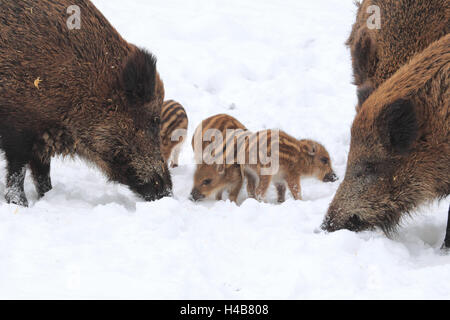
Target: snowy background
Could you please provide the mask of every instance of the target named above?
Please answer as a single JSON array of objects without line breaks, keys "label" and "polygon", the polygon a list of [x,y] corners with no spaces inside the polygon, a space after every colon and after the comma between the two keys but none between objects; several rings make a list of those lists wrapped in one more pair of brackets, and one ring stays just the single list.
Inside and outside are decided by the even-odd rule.
[{"label": "snowy background", "polygon": [[[389,240],[380,232],[353,233],[346,231],[327,234],[316,232],[340,181],[328,185],[314,180],[302,180],[304,202],[290,199],[282,205],[245,200],[240,207],[227,201],[196,204],[188,200],[194,168],[191,147],[186,143],[181,158],[181,166],[172,171],[175,196],[152,203],[143,202],[123,186],[108,184],[100,172],[79,160],[55,159],[52,164],[53,190],[38,202],[30,177],[25,180],[30,209],[9,205],[0,196],[0,298],[85,298],[206,299],[393,298],[450,298],[450,257],[440,254],[447,219],[448,200],[421,208],[413,218],[405,221],[396,236]],[[349,51],[344,45],[354,19],[356,9],[352,0],[290,1],[266,0],[137,0],[124,2],[119,0],[94,0],[96,5],[127,40],[154,52],[158,58],[158,68],[165,83],[166,97],[176,99],[184,105],[190,118],[189,134],[202,119],[217,113],[230,113],[254,131],[266,128],[280,128],[299,138],[311,138],[322,142],[330,153],[335,170],[342,179],[344,174],[356,97],[352,82]],[[0,158],[0,194],[5,193],[5,161]],[[275,195],[272,189],[269,195],[273,201]]]}]

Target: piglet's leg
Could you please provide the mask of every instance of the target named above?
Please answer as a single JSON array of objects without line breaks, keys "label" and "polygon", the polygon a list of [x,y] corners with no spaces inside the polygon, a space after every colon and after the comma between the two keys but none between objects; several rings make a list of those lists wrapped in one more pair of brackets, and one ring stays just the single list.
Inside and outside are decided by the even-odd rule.
[{"label": "piglet's leg", "polygon": [[446,234],[443,246],[442,245],[442,249],[450,250],[450,208],[449,206],[448,218],[447,225]]},{"label": "piglet's leg", "polygon": [[52,185],[50,175],[50,161],[46,162],[41,161],[38,157],[34,157],[29,163],[31,170],[34,182],[39,198],[43,197],[46,193],[52,189]]},{"label": "piglet's leg", "polygon": [[261,175],[259,181],[258,187],[256,189],[256,198],[258,201],[262,201],[264,199],[271,182],[272,178],[272,176],[268,175]]},{"label": "piglet's leg", "polygon": [[230,201],[238,203],[237,202],[237,198],[241,189],[243,184],[243,180],[242,179],[234,185],[230,191],[229,197]]},{"label": "piglet's leg", "polygon": [[223,190],[221,190],[217,192],[215,197],[217,201],[221,201],[222,200]]},{"label": "piglet's leg", "polygon": [[256,186],[256,180],[254,176],[250,174],[248,174],[246,175],[247,179],[247,192],[249,197],[251,198],[255,198]]},{"label": "piglet's leg", "polygon": [[292,176],[294,177],[289,177],[285,180],[287,181],[288,187],[290,190],[294,199],[296,200],[300,200],[302,199],[301,192],[300,177],[296,176]]},{"label": "piglet's leg", "polygon": [[173,151],[172,156],[171,168],[173,168],[178,167],[179,163],[179,157],[181,152],[182,144],[183,143],[178,143],[175,147]]},{"label": "piglet's leg", "polygon": [[278,203],[282,203],[286,201],[285,200],[286,187],[285,183],[277,183],[276,186],[277,193],[278,199],[277,198]]},{"label": "piglet's leg", "polygon": [[19,162],[11,162],[9,159],[8,164],[8,171],[5,198],[7,202],[26,207],[28,206],[28,202],[24,190],[24,181],[26,173],[26,165]]},{"label": "piglet's leg", "polygon": [[170,149],[170,145],[165,144],[161,144],[161,154],[165,162],[169,165],[171,161],[172,155],[172,150]]}]

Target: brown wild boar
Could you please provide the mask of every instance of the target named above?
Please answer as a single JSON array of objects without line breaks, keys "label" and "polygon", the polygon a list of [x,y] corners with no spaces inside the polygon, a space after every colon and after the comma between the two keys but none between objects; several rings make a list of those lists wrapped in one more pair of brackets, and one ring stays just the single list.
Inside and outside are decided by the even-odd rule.
[{"label": "brown wild boar", "polygon": [[[450,0],[363,0],[358,6],[357,16],[347,43],[351,52],[355,85],[357,85],[358,104],[357,111],[370,94],[382,83],[392,76],[397,70],[411,59],[416,54],[422,51],[432,43],[450,32]],[[380,28],[369,28],[369,23],[374,14],[374,10],[369,10],[371,6],[377,6],[380,10]]]},{"label": "brown wild boar", "polygon": [[161,151],[164,161],[173,168],[178,166],[180,152],[184,142],[186,140],[186,136],[188,125],[188,118],[185,110],[181,104],[173,100],[168,100],[163,103],[161,114],[160,135],[161,133]]},{"label": "brown wild boar", "polygon": [[192,141],[192,146],[198,162],[194,177],[194,185],[191,194],[191,200],[198,201],[214,196],[216,200],[222,200],[223,191],[229,191],[229,200],[236,202],[244,180],[240,165],[236,164],[208,164],[203,162],[202,152],[211,144],[214,142],[215,137],[212,137],[211,141],[205,140],[205,133],[210,129],[214,129],[219,131],[225,145],[226,147],[226,130],[246,130],[245,126],[236,119],[226,114],[219,114],[203,120],[201,124],[196,129]]},{"label": "brown wild boar", "polygon": [[[314,177],[324,182],[333,182],[338,179],[332,168],[330,156],[325,148],[319,143],[315,141],[305,139],[299,140],[280,130],[264,130],[253,134],[246,132],[238,133],[236,138],[239,152],[245,152],[240,159],[236,159],[236,163],[243,163],[243,170],[248,181],[247,188],[249,196],[259,200],[263,200],[272,181],[277,189],[278,203],[285,202],[286,184],[295,200],[302,200],[300,178],[309,176]],[[267,173],[263,172],[263,168],[269,169]],[[271,161],[278,161],[277,166]],[[272,138],[277,139],[277,141],[272,141]],[[262,161],[262,157],[268,157]],[[276,149],[272,148],[276,145]]]},{"label": "brown wild boar", "polygon": [[[29,166],[40,198],[52,188],[50,177],[50,158],[55,155],[76,155],[98,166],[111,181],[123,183],[146,200],[154,200],[170,194],[172,187],[170,174],[161,156],[159,119],[164,98],[164,87],[156,68],[156,60],[153,55],[125,41],[89,0],[23,0],[19,1],[2,1],[0,5],[0,128],[1,146],[7,161],[7,178],[6,201],[26,206],[28,202],[24,192],[24,179],[27,166]],[[70,30],[67,24],[67,8],[77,4],[81,14],[81,28]]]},{"label": "brown wild boar", "polygon": [[[450,33],[434,43],[413,58],[373,92],[363,104],[352,125],[350,149],[345,177],[336,194],[328,210],[322,228],[329,231],[344,229],[359,231],[378,227],[389,233],[395,228],[402,216],[425,202],[435,199],[442,199],[450,194],[450,102],[449,98],[450,54]],[[447,235],[445,243],[450,247],[450,239]]]}]

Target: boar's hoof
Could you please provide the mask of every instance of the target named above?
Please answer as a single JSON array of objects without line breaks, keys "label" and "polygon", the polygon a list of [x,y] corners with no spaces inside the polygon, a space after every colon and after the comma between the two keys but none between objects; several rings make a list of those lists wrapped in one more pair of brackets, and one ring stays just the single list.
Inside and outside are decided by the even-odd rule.
[{"label": "boar's hoof", "polygon": [[442,243],[441,249],[443,252],[447,254],[450,253],[450,239],[448,234],[447,234],[443,244]]},{"label": "boar's hoof", "polygon": [[445,254],[449,254],[450,252],[450,244],[448,244],[444,242],[441,247],[440,250]]},{"label": "boar's hoof", "polygon": [[51,177],[45,177],[47,178],[38,179],[37,186],[36,186],[38,194],[38,197],[41,198],[48,192],[51,190],[52,190],[52,184],[50,178]]},{"label": "boar's hoof", "polygon": [[23,190],[18,190],[15,188],[8,188],[6,192],[5,197],[7,203],[10,203],[25,207],[28,207],[28,201],[25,194]]}]

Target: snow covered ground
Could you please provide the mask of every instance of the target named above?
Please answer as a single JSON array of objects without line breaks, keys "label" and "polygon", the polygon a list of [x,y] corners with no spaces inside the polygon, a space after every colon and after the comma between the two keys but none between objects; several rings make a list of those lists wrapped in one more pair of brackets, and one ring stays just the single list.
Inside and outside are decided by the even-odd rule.
[{"label": "snow covered ground", "polygon": [[[312,180],[302,181],[304,201],[293,201],[291,197],[282,205],[245,200],[239,207],[229,202],[192,203],[188,200],[194,168],[191,147],[186,143],[181,158],[181,167],[172,170],[175,196],[152,203],[143,202],[123,186],[108,184],[99,171],[78,160],[55,159],[52,164],[53,190],[38,202],[30,177],[26,181],[26,190],[30,203],[29,209],[8,205],[0,196],[0,298],[73,298],[218,299],[385,298],[450,298],[450,257],[439,253],[447,218],[448,200],[422,208],[413,218],[404,222],[397,235],[390,239],[379,232],[354,233],[347,231],[325,234],[316,231],[340,182],[326,184]],[[166,97],[176,99],[184,105],[190,118],[189,134],[201,120],[211,115],[224,112],[236,117],[251,129],[280,128],[297,137],[315,139],[323,143],[330,153],[336,172],[343,178],[350,137],[349,128],[354,115],[355,89],[352,85],[350,55],[344,44],[354,20],[355,8],[352,0],[290,1],[264,0],[129,0],[94,0],[96,5],[127,40],[152,51],[158,56],[158,67],[166,86]],[[4,193],[5,160],[0,161],[0,194]]]}]

